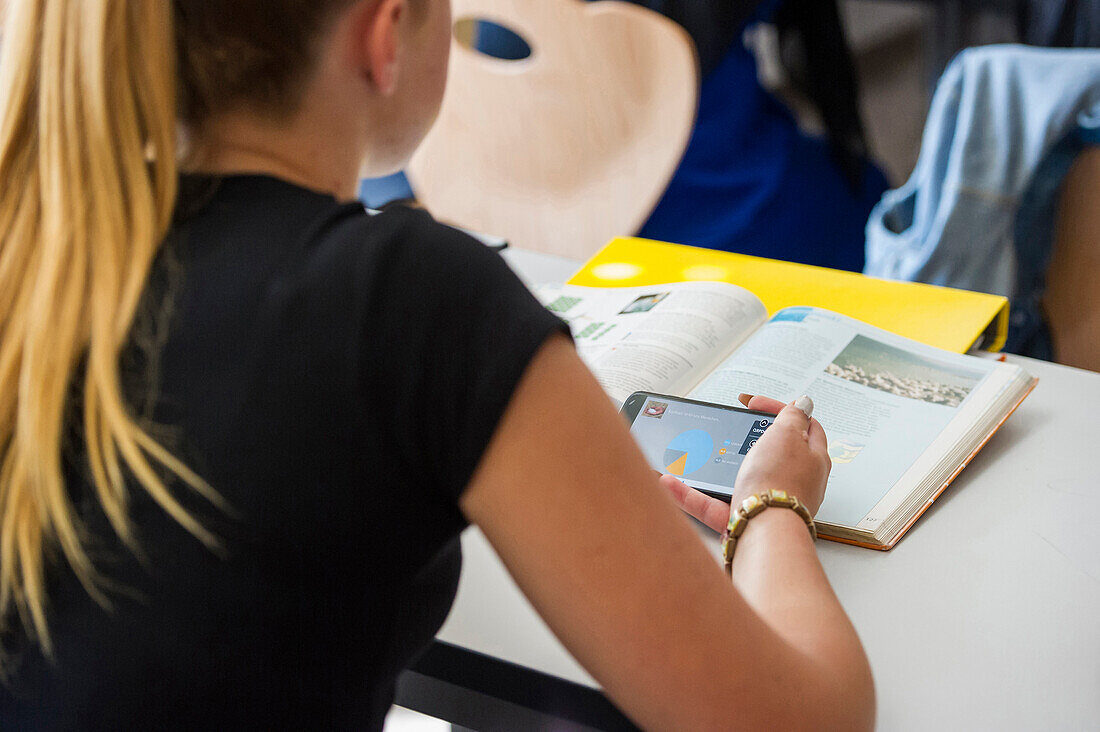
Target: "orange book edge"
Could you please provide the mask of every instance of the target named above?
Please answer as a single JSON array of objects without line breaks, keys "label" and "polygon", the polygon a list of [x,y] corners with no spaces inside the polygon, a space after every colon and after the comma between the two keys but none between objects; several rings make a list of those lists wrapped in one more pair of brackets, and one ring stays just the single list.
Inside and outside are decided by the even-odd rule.
[{"label": "orange book edge", "polygon": [[831,541],[881,551],[887,551],[893,548],[902,537],[933,504],[999,430],[1037,386],[1039,379],[1034,377],[1030,386],[1018,401],[994,427],[985,438],[947,479],[937,491],[913,517],[897,532],[887,544],[872,544],[851,539],[819,534],[820,538]]}]

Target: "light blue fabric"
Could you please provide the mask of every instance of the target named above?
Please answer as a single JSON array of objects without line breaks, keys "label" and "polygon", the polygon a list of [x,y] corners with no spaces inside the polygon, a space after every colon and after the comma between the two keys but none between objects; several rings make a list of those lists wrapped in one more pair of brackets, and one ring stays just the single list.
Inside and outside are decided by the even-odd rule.
[{"label": "light blue fabric", "polygon": [[1004,295],[1012,300],[1013,312],[1008,350],[1049,358],[1048,346],[1036,342],[1044,328],[1038,306],[1052,243],[1053,219],[1061,184],[1074,158],[1085,145],[1100,143],[1100,50],[1044,49],[1020,46],[986,46],[962,51],[946,70],[935,93],[924,133],[919,161],[911,177],[901,188],[887,192],[872,213],[867,228],[865,273],[877,277],[918,281]]}]

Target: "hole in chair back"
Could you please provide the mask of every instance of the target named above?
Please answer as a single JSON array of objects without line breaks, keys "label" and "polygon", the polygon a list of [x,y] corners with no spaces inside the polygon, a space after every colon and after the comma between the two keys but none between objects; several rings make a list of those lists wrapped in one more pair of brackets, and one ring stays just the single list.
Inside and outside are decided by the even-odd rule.
[{"label": "hole in chair back", "polygon": [[454,25],[454,37],[465,48],[489,57],[505,61],[517,61],[529,58],[532,54],[532,47],[521,35],[511,29],[487,19],[475,17],[465,17],[457,20]]}]

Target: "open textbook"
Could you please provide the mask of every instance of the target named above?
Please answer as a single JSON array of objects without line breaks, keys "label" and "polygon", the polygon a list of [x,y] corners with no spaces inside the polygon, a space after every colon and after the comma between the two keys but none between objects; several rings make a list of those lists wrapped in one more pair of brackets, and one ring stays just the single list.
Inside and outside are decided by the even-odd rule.
[{"label": "open textbook", "polygon": [[542,286],[536,292],[546,306],[569,322],[580,355],[617,405],[639,389],[736,406],[739,393],[760,394],[787,401],[808,393],[827,435],[833,466],[826,495],[816,519],[821,536],[879,549],[889,549],[942,491],[1034,387],[1035,380],[1018,366],[935,349],[827,310],[790,306],[769,318],[762,302],[747,290],[727,283],[688,282],[636,288],[594,288],[563,285]]}]

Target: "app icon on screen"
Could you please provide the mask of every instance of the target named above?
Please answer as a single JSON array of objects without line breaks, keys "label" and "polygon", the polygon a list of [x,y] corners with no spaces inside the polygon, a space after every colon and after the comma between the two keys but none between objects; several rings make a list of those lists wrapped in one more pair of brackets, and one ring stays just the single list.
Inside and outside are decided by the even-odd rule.
[{"label": "app icon on screen", "polygon": [[749,451],[756,443],[770,424],[770,419],[764,418],[754,422],[742,444],[739,454],[743,455],[747,455]]}]

